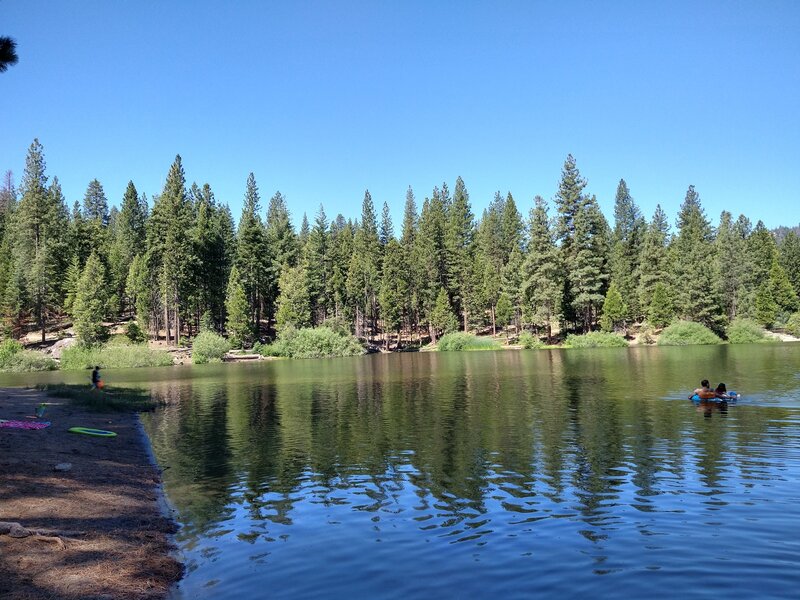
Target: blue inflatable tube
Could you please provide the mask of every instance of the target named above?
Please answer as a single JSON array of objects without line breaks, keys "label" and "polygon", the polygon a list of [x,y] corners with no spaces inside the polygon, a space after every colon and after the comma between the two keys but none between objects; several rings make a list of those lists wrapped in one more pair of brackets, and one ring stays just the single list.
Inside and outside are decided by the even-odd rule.
[{"label": "blue inflatable tube", "polygon": [[726,398],[700,398],[700,396],[695,394],[690,398],[694,402],[725,402],[736,401],[740,396],[737,392],[733,391],[728,391],[727,394],[730,397]]}]

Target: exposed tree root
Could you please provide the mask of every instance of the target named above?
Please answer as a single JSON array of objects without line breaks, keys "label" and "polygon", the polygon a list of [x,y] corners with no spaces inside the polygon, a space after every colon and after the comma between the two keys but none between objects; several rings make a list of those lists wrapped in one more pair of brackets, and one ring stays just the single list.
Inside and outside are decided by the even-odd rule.
[{"label": "exposed tree root", "polygon": [[61,550],[66,549],[65,540],[72,542],[76,542],[81,541],[67,536],[82,535],[82,532],[65,532],[42,529],[32,529],[24,527],[16,522],[6,522],[0,521],[0,535],[7,535],[13,538],[25,538],[30,537],[35,540],[56,543]]}]

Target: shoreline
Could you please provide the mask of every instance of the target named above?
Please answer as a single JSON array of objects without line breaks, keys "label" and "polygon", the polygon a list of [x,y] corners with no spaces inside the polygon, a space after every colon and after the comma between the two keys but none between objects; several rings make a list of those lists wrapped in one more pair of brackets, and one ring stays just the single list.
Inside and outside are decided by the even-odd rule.
[{"label": "shoreline", "polygon": [[[0,596],[9,600],[36,600],[48,598],[165,599],[184,572],[172,537],[177,528],[161,485],[160,471],[155,463],[150,444],[137,413],[97,413],[37,390],[0,387],[0,419],[31,421],[35,406],[42,402],[48,404],[43,420],[52,423],[49,427],[37,430],[0,428],[0,521],[15,523],[43,534],[17,538],[0,533]],[[81,426],[116,431],[118,437],[104,438],[68,433],[68,427]]]}]

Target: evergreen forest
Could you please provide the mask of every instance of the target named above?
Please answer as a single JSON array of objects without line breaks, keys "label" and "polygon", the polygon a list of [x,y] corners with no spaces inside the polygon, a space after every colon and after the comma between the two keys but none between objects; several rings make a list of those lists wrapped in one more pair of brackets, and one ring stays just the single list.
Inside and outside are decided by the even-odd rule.
[{"label": "evergreen forest", "polygon": [[3,337],[19,338],[33,330],[45,335],[71,325],[82,343],[103,342],[109,322],[134,321],[149,335],[177,345],[206,328],[224,334],[239,347],[273,339],[285,329],[326,326],[390,348],[437,339],[446,332],[528,331],[545,338],[595,330],[622,331],[637,323],[660,329],[675,319],[696,321],[719,333],[736,317],[752,318],[768,328],[782,325],[800,306],[800,239],[794,230],[782,229],[780,240],[761,223],[723,211],[715,223],[705,214],[698,191],[689,185],[673,224],[659,205],[650,218],[642,214],[624,180],[617,187],[612,225],[589,192],[573,157],[567,156],[551,202],[537,195],[527,207],[499,191],[481,215],[474,214],[464,180],[436,187],[420,201],[410,187],[406,194],[402,223],[396,228],[385,201],[379,214],[367,190],[358,215],[329,217],[321,204],[311,223],[304,214],[299,229],[294,228],[286,198],[278,191],[265,202],[252,172],[243,184],[243,211],[236,222],[228,206],[216,200],[210,185],[187,184],[180,155],[175,158],[160,194],[149,199],[131,183],[112,208],[100,181],[89,181],[83,199],[69,206],[57,178],[47,175],[44,148],[35,139],[27,153],[24,171],[18,185],[9,170],[0,185],[0,315]]}]

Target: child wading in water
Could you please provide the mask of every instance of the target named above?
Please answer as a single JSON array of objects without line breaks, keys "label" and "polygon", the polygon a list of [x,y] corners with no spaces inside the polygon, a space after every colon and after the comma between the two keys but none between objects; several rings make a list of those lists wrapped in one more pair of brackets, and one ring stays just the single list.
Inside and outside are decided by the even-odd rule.
[{"label": "child wading in water", "polygon": [[91,379],[92,384],[90,389],[102,389],[103,383],[100,377],[100,367],[96,365],[92,372]]}]

